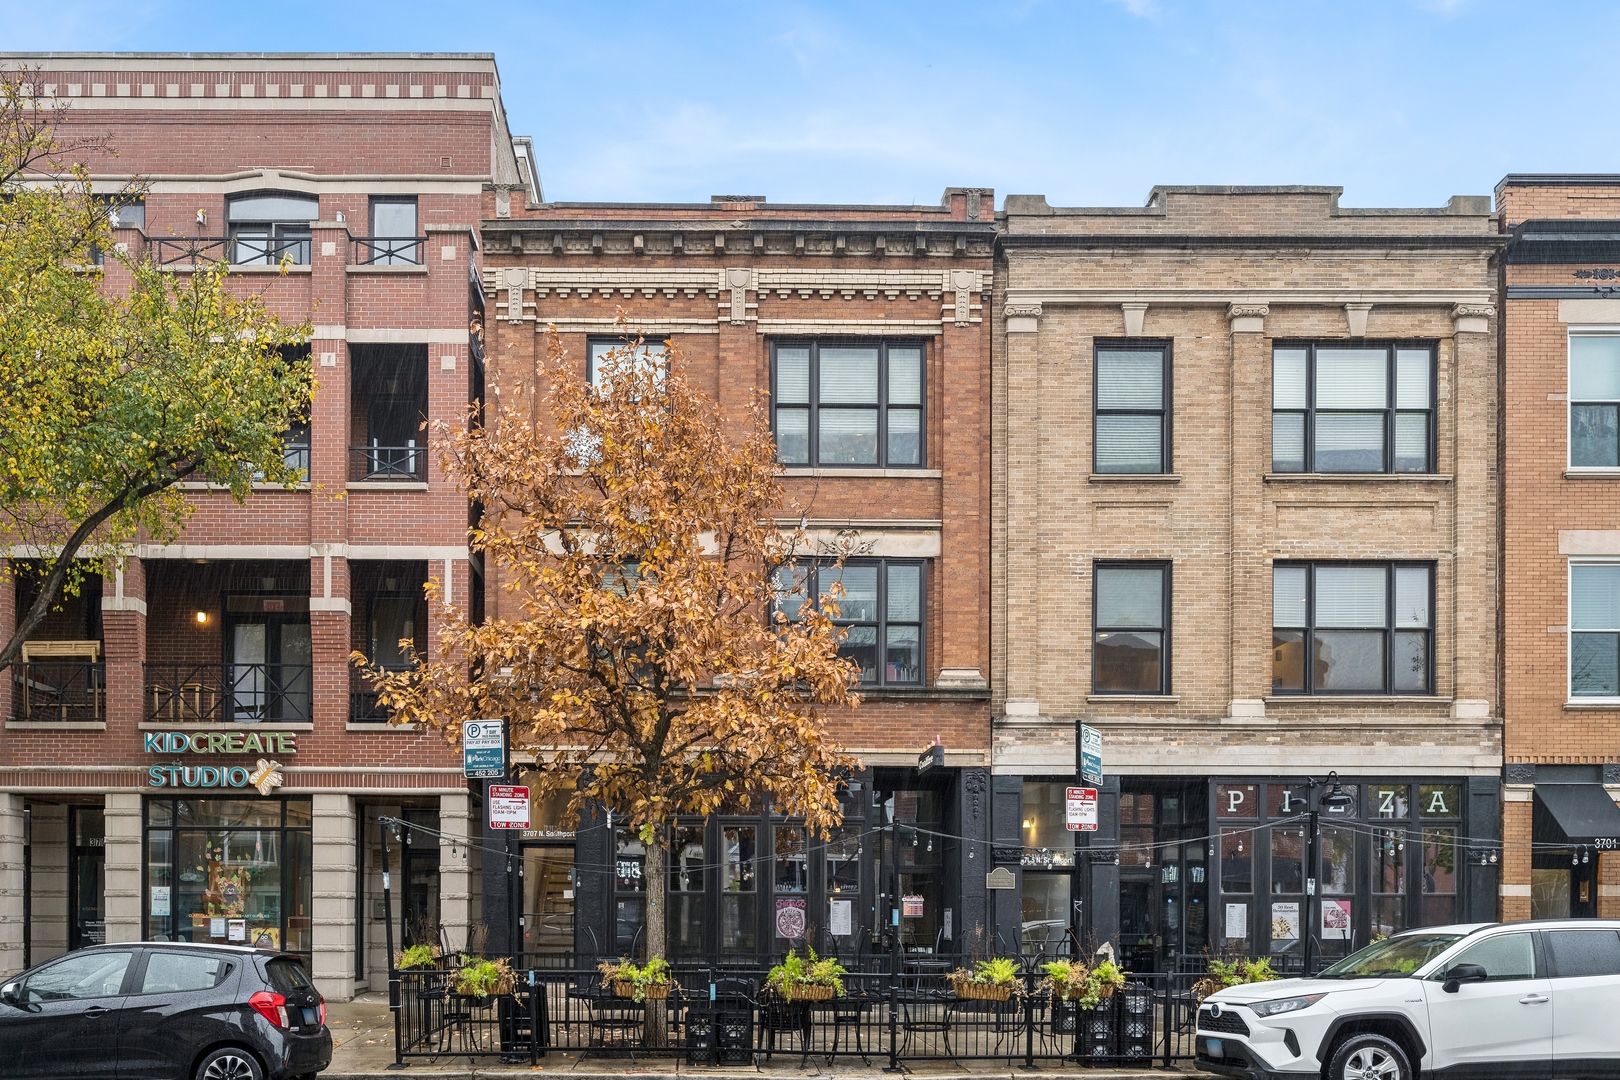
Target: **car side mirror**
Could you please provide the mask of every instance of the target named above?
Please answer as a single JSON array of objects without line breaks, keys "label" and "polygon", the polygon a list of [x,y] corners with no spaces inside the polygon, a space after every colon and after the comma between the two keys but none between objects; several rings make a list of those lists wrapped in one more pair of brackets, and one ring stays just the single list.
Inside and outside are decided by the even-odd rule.
[{"label": "car side mirror", "polygon": [[16,1006],[22,1005],[22,982],[14,981],[0,987],[0,1003]]},{"label": "car side mirror", "polygon": [[1457,993],[1461,982],[1484,981],[1489,975],[1481,964],[1456,964],[1445,972],[1445,981],[1442,988],[1445,993]]}]

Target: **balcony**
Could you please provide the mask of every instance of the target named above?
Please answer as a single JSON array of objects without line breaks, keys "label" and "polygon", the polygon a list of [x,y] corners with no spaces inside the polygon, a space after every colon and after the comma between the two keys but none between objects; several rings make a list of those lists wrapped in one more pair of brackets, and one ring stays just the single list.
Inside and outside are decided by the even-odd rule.
[{"label": "balcony", "polygon": [[311,260],[311,241],[307,236],[283,238],[237,236],[233,237],[183,237],[154,239],[151,243],[157,262],[164,266],[226,260],[233,265],[253,265],[276,266],[286,262],[292,265],[307,266]]},{"label": "balcony", "polygon": [[[12,666],[14,719],[24,722],[44,722],[105,723],[105,664],[97,659],[61,656],[43,659],[27,659]],[[58,646],[100,643],[50,642],[24,645],[24,656],[33,657],[38,645]]]},{"label": "balcony", "polygon": [[146,663],[145,668],[146,721],[157,723],[303,723],[311,721],[312,665],[303,664],[234,663],[230,664]]},{"label": "balcony", "polygon": [[415,445],[415,440],[407,440],[406,446],[381,446],[376,444],[350,448],[350,464],[348,479],[352,482],[426,482],[426,449]]},{"label": "balcony", "polygon": [[380,266],[388,265],[419,266],[424,264],[425,237],[362,237],[351,240],[351,265]]}]

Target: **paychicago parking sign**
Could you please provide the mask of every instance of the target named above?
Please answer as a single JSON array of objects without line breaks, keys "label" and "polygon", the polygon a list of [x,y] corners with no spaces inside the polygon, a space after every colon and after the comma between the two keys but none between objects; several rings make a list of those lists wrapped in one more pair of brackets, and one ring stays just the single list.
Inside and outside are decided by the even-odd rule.
[{"label": "paychicago parking sign", "polygon": [[506,748],[504,719],[473,720],[463,722],[464,775],[469,778],[499,779],[506,775]]}]

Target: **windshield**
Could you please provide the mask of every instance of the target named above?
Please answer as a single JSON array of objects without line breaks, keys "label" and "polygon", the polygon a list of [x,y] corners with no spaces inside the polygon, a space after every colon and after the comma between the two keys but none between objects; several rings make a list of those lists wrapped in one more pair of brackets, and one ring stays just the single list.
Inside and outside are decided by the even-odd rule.
[{"label": "windshield", "polygon": [[1411,933],[1380,941],[1327,968],[1319,977],[1326,979],[1342,979],[1400,977],[1409,976],[1460,939],[1462,935],[1450,933]]}]

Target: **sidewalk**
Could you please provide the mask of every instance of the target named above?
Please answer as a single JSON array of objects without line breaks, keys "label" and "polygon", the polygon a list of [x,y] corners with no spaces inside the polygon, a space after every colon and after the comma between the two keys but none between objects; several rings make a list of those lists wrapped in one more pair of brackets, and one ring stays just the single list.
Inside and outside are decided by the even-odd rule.
[{"label": "sidewalk", "polygon": [[[796,1080],[812,1077],[830,1077],[839,1080],[888,1080],[879,1057],[869,1066],[840,1064],[830,1067],[813,1057],[807,1067],[799,1068],[797,1054],[782,1054],[766,1068],[689,1066],[682,1056],[645,1059],[637,1062],[606,1056],[584,1057],[577,1053],[549,1052],[533,1070],[527,1065],[502,1065],[494,1057],[470,1062],[467,1058],[409,1059],[406,1069],[389,1070],[394,1061],[394,1034],[385,994],[363,994],[352,1002],[328,1004],[328,1024],[335,1044],[332,1063],[320,1080],[402,1080],[413,1075],[454,1080],[547,1073],[573,1080],[660,1080],[682,1076],[695,1080],[757,1080],[761,1075]],[[1171,1075],[1180,1080],[1214,1080],[1211,1074],[1189,1070],[1136,1069],[1132,1070],[1091,1069],[1072,1065],[1059,1068],[1047,1063],[1032,1071],[998,1061],[918,1063],[905,1071],[928,1080],[1016,1080],[1036,1074],[1080,1080],[1147,1080],[1152,1077]]]}]

